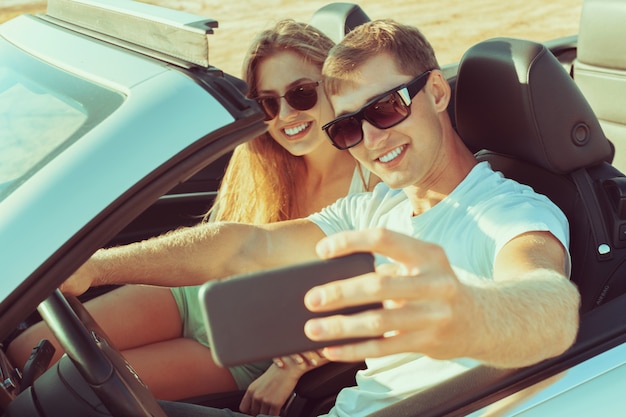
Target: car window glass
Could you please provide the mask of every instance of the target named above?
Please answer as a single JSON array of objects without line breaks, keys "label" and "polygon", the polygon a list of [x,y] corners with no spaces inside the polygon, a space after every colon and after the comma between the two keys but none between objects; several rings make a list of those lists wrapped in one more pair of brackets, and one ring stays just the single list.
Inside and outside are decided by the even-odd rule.
[{"label": "car window glass", "polygon": [[0,63],[0,200],[2,200],[33,174],[60,153],[68,146],[111,114],[123,102],[123,95],[77,77],[29,56],[5,42],[0,42],[0,55],[9,58]]},{"label": "car window glass", "polygon": [[61,100],[53,94],[40,90],[18,74],[10,70],[0,71],[0,183],[5,183],[22,176],[32,167],[42,160],[69,137],[80,128],[87,118],[86,114]]}]

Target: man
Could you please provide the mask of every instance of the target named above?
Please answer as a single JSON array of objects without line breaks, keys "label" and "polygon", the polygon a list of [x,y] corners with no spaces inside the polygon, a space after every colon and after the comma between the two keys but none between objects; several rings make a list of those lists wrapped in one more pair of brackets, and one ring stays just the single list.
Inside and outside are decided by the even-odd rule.
[{"label": "man", "polygon": [[[96,253],[61,289],[75,294],[91,286],[109,283],[144,283],[173,286],[198,284],[210,279],[322,257],[327,258],[358,251],[370,251],[378,254],[377,272],[311,289],[304,300],[310,310],[325,310],[383,300],[385,308],[346,317],[331,317],[309,321],[304,330],[313,340],[330,340],[348,337],[386,335],[369,341],[324,349],[324,356],[333,361],[367,360],[368,368],[357,376],[358,389],[343,389],[331,416],[364,416],[481,363],[502,367],[526,366],[559,354],[570,346],[577,332],[579,295],[569,280],[568,229],[565,217],[548,199],[492,171],[486,163],[479,164],[454,131],[446,110],[452,91],[438,67],[433,50],[417,29],[388,21],[375,21],[356,28],[332,51],[324,67],[325,86],[337,118],[324,127],[336,147],[347,149],[364,165],[384,181],[371,193],[347,197],[309,218],[257,227],[239,224],[203,224],[141,243]],[[222,411],[165,403],[163,408],[171,415],[232,415]]]}]

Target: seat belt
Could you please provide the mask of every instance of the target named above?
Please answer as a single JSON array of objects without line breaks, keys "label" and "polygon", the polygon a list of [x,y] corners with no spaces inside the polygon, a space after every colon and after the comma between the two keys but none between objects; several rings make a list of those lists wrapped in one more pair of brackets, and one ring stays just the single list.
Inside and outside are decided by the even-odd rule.
[{"label": "seat belt", "polygon": [[579,168],[570,174],[577,188],[591,226],[591,230],[595,245],[596,251],[596,258],[600,261],[605,261],[611,259],[612,253],[611,241],[605,230],[601,208],[597,198],[591,178],[585,168]]}]

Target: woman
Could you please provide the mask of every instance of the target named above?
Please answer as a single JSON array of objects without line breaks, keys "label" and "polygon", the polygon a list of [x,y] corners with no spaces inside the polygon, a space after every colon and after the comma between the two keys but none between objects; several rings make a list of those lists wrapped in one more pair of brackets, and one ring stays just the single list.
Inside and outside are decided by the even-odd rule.
[{"label": "woman", "polygon": [[[370,179],[349,153],[336,150],[324,135],[321,126],[333,117],[330,105],[320,85],[322,65],[333,42],[319,31],[306,25],[286,19],[258,36],[249,49],[244,64],[244,76],[250,87],[249,96],[257,100],[266,114],[268,132],[236,148],[230,161],[215,204],[208,217],[212,220],[263,223],[302,217],[317,211],[348,193],[367,191]],[[242,411],[252,414],[259,412],[277,414],[302,373],[325,360],[312,352],[271,362],[250,364],[228,369],[219,367],[213,362],[198,304],[197,287],[165,288],[146,286],[125,286],[85,303],[88,309],[157,398],[173,400],[213,393],[248,389],[241,406]],[[42,338],[50,338],[58,349],[54,361],[63,353],[43,323],[39,323],[26,331],[11,344],[7,352],[15,365],[24,364],[33,346]]]}]

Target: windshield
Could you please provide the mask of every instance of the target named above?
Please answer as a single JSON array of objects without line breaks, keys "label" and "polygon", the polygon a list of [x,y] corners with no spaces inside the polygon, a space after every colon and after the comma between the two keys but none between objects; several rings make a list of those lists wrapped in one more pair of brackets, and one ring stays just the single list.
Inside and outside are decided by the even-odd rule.
[{"label": "windshield", "polygon": [[0,41],[0,201],[66,148],[108,116],[121,104],[124,98],[121,94],[91,83],[29,56],[5,41]]}]

